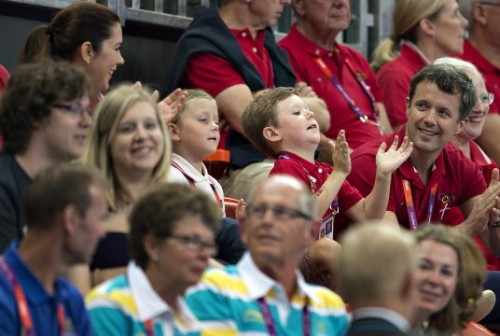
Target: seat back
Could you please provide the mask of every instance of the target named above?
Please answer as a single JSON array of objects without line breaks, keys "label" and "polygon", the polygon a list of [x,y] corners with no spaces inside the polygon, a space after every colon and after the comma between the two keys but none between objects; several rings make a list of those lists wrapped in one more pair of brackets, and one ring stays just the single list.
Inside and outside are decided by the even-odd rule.
[{"label": "seat back", "polygon": [[204,158],[203,161],[206,167],[209,174],[215,178],[218,179],[225,175],[229,167],[230,159],[230,152],[225,149],[217,149],[215,153],[209,156]]}]

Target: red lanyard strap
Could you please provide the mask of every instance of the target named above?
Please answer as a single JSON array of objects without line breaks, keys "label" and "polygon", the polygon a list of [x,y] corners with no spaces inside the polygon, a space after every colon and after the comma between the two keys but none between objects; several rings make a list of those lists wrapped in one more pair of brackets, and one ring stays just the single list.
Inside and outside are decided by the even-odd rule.
[{"label": "red lanyard strap", "polygon": [[152,319],[148,319],[150,320],[145,321],[144,326],[145,324],[146,334],[148,336],[154,336],[154,328]]},{"label": "red lanyard strap", "polygon": [[[414,206],[412,195],[411,185],[409,181],[403,179],[402,181],[407,210],[410,226],[410,230],[414,230],[418,227],[418,222],[415,211]],[[438,182],[436,182],[431,188],[428,205],[427,214],[427,222],[431,224],[433,212],[438,186]]]},{"label": "red lanyard strap", "polygon": [[4,260],[0,260],[0,270],[6,277],[12,285],[15,298],[16,298],[18,311],[20,318],[22,326],[24,329],[24,334],[28,336],[35,336],[33,326],[26,298],[23,291],[14,274],[8,264]]},{"label": "red lanyard strap", "polygon": [[[277,335],[275,327],[273,321],[269,306],[266,304],[264,297],[260,297],[258,301],[259,306],[263,315],[267,330],[270,336],[275,336]],[[308,307],[309,303],[309,299],[310,298],[306,297],[302,311],[303,315],[303,328],[305,336],[311,336],[311,327],[310,316]]]},{"label": "red lanyard strap", "polygon": [[[17,280],[16,276],[12,271],[9,265],[2,259],[0,262],[0,270],[7,278],[12,285],[15,298],[16,298],[18,310],[21,322],[24,329],[22,334],[28,336],[35,336],[33,325],[26,297],[22,288]],[[59,335],[64,336],[65,334],[65,314],[64,307],[62,303],[58,303],[57,308],[57,318],[59,329]]]}]

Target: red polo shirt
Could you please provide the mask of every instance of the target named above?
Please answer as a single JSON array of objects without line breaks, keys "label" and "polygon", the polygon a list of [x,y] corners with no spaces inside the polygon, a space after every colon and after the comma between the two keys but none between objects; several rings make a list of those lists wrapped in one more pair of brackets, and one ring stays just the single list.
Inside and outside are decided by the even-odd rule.
[{"label": "red polo shirt", "polygon": [[[437,183],[436,198],[432,213],[432,222],[439,222],[450,225],[446,218],[452,206],[459,206],[466,201],[481,194],[486,188],[486,183],[477,165],[464,156],[462,152],[451,145],[447,145],[437,159],[427,185],[424,185],[410,160],[405,161],[392,175],[390,193],[387,210],[395,213],[400,225],[409,229],[410,227],[403,187],[403,179],[410,182],[416,216],[419,223],[426,222],[431,188]],[[357,149],[351,154],[352,170],[347,180],[366,197],[371,191],[374,185],[376,170],[375,157],[379,146],[382,141],[391,144],[395,135],[398,134],[399,138],[403,139],[405,135],[405,127],[399,131],[373,141]],[[339,217],[336,222],[336,230],[348,226],[348,219]]]},{"label": "red polo shirt", "polygon": [[500,114],[500,68],[496,67],[491,63],[474,48],[470,42],[466,40],[464,44],[464,53],[459,57],[472,63],[476,66],[483,76],[485,80],[487,90],[495,95],[494,102],[490,106],[489,114],[490,113]]},{"label": "red polo shirt", "polygon": [[[275,174],[285,174],[290,175],[302,181],[311,188],[311,192],[316,193],[327,179],[333,170],[331,166],[326,163],[316,161],[312,163],[306,160],[301,157],[290,152],[280,152],[272,170],[271,169],[270,175]],[[352,187],[346,180],[342,185],[338,193],[337,197],[340,213],[344,212],[360,201],[363,197],[356,188]],[[328,209],[325,215],[331,214]],[[315,180],[315,183],[311,183],[311,178]]]},{"label": "red polo shirt", "polygon": [[[206,53],[193,56],[187,63],[181,83],[181,87],[192,87],[199,88],[204,90],[214,97],[226,89],[236,85],[245,84],[247,83],[229,61],[213,54]],[[264,47],[265,35],[265,31],[259,31],[255,39],[252,36],[249,30],[245,28],[241,30],[230,29],[235,37],[245,56],[254,66],[260,74],[267,88],[273,88],[273,73],[272,64],[268,52]],[[228,134],[228,130],[221,130],[221,137],[219,143],[219,148],[225,148],[226,140]]]},{"label": "red polo shirt", "polygon": [[[491,175],[494,168],[499,168],[498,165],[487,156],[474,141],[470,141],[470,148],[471,160],[476,163],[479,167],[487,184],[491,181]],[[500,271],[500,258],[499,258],[492,254],[487,245],[477,235],[474,239],[482,251],[487,261],[488,270]],[[448,213],[446,221],[453,225],[457,225],[463,222],[464,217],[459,207],[455,207]]]},{"label": "red polo shirt", "polygon": [[383,93],[383,99],[389,120],[392,126],[401,125],[405,124],[407,120],[406,111],[406,99],[409,95],[410,83],[415,74],[427,65],[427,61],[423,59],[420,54],[406,43],[404,43],[401,48],[400,55],[393,60],[383,65],[377,73],[376,77]]},{"label": "red polo shirt", "polygon": [[346,58],[350,61],[356,70],[363,75],[364,79],[376,101],[381,103],[381,93],[373,72],[368,63],[359,52],[337,43],[334,50],[325,49],[315,44],[299,32],[295,24],[289,32],[278,44],[288,52],[290,62],[299,81],[305,82],[313,88],[316,94],[326,102],[331,116],[331,122],[330,129],[324,134],[333,139],[337,136],[338,132],[343,129],[346,131],[346,138],[351,148],[356,148],[362,144],[380,136],[377,126],[368,122],[363,123],[351,108],[344,97],[334,85],[326,76],[314,59],[320,57],[363,113],[373,122],[374,118],[371,101],[353,74],[346,65]]}]

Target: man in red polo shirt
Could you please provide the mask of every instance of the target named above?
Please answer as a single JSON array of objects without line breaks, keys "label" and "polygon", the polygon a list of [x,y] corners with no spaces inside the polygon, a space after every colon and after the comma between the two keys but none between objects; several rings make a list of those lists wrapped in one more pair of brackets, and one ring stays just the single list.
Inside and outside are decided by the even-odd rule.
[{"label": "man in red polo shirt", "polygon": [[[318,96],[324,99],[327,104],[331,117],[330,129],[324,135],[335,140],[340,130],[345,129],[349,147],[353,149],[381,135],[380,125],[390,134],[391,130],[382,101],[382,95],[374,74],[368,63],[360,53],[336,41],[337,36],[349,27],[351,18],[349,0],[334,1],[294,0],[293,5],[298,19],[289,32],[279,43],[287,52],[298,80],[303,81],[312,87]],[[326,138],[322,140],[320,147],[321,151],[331,151]],[[325,153],[326,157],[331,158],[331,153]]]},{"label": "man in red polo shirt", "polygon": [[[451,139],[462,127],[476,100],[474,85],[466,74],[452,66],[443,64],[437,65],[432,64],[426,67],[412,79],[407,106],[408,121],[405,127],[393,134],[371,142],[355,150],[352,155],[352,170],[347,180],[365,196],[371,191],[375,177],[375,157],[380,141],[390,143],[396,134],[402,139],[405,135],[414,143],[413,151],[408,160],[392,174],[391,188],[386,216],[387,219],[408,229],[415,229],[420,223],[431,222],[445,222],[447,211],[455,205],[460,207],[466,218],[457,228],[468,235],[480,235],[493,253],[500,256],[500,212],[495,207],[500,207],[497,200],[500,190],[497,169],[493,174],[492,182],[488,188],[478,167],[463,155],[461,151],[448,144]],[[346,228],[346,218],[339,219],[337,229]]]},{"label": "man in red polo shirt", "polygon": [[[235,198],[245,198],[251,187],[267,176],[273,165],[273,161],[267,161],[265,155],[254,148],[243,135],[240,118],[247,105],[264,90],[279,86],[296,87],[301,97],[305,97],[309,106],[316,114],[322,130],[326,130],[330,124],[329,115],[324,102],[304,83],[296,83],[296,79],[285,52],[278,47],[271,29],[281,14],[285,5],[290,4],[290,0],[255,0],[251,1],[229,0],[219,0],[219,11],[200,6],[192,22],[176,45],[173,56],[171,73],[167,90],[171,91],[177,87],[200,88],[206,91],[214,97],[222,117],[222,131],[220,145],[228,149],[231,154],[230,174],[220,181],[226,195]],[[227,124],[231,127],[228,132],[224,132]]]},{"label": "man in red polo shirt", "polygon": [[498,23],[500,19],[500,1],[496,0],[481,1],[473,0],[459,0],[460,9],[463,15],[468,19],[470,35],[468,40],[464,43],[464,53],[459,57],[474,64],[482,74],[485,79],[486,87],[488,91],[494,94],[495,98],[490,107],[482,133],[477,140],[477,142],[490,158],[500,165],[500,147],[498,144],[498,134],[500,130],[500,26]]}]

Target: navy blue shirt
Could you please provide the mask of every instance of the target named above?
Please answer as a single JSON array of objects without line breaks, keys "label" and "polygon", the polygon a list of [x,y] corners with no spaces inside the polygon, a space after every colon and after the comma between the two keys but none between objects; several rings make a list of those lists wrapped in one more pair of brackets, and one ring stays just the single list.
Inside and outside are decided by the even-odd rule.
[{"label": "navy blue shirt", "polygon": [[[49,294],[38,279],[27,266],[18,253],[17,243],[13,242],[8,248],[3,259],[10,268],[24,292],[27,301],[35,335],[59,335],[59,328],[57,318],[57,307],[60,302],[64,306],[65,316],[65,335],[93,335],[88,314],[81,295],[77,289],[64,278],[58,277],[54,285],[54,295]],[[19,316],[17,302],[13,292],[13,288],[11,283],[1,271],[0,274],[0,335],[21,335],[21,321]]]}]

